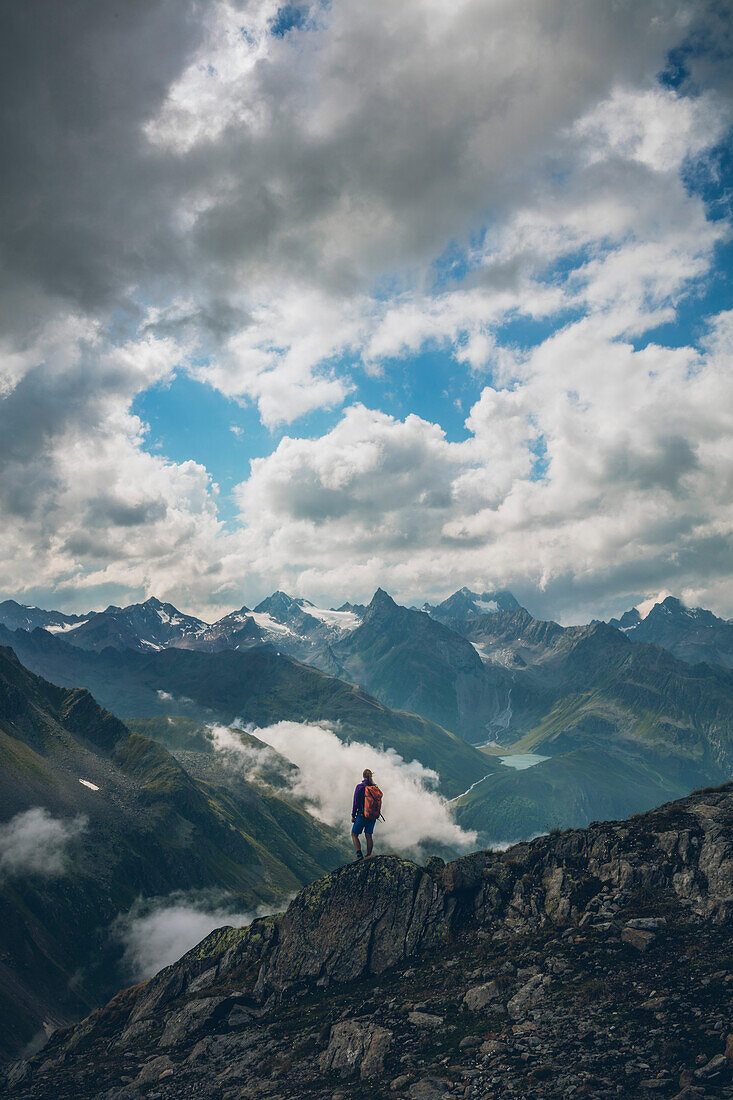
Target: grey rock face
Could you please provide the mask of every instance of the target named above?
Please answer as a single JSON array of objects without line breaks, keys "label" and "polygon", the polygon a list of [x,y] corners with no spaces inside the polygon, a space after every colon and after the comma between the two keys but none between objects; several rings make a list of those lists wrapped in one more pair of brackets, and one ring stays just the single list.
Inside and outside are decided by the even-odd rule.
[{"label": "grey rock face", "polygon": [[378,974],[427,945],[445,931],[443,900],[436,881],[421,869],[396,857],[366,861],[362,867],[347,866],[301,892],[279,922],[277,943],[263,970],[258,985],[261,990],[285,990],[297,982],[320,979],[346,981],[368,974]]},{"label": "grey rock face", "polygon": [[168,1016],[164,1030],[158,1045],[164,1048],[180,1045],[200,1033],[213,1018],[219,1006],[226,1000],[222,996],[189,1000],[184,1006]]}]

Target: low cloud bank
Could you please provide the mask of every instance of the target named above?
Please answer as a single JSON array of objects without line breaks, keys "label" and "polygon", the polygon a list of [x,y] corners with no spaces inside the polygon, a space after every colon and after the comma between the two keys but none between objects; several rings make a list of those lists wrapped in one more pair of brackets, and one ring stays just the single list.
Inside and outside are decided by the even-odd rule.
[{"label": "low cloud bank", "polygon": [[55,818],[46,808],[38,806],[20,813],[0,826],[0,875],[22,875],[33,874],[49,876],[56,876],[64,874],[68,865],[68,847],[87,827],[87,819],[83,815],[70,819]]},{"label": "low cloud bank", "polygon": [[[344,743],[326,726],[283,721],[265,728],[252,728],[251,733],[294,764],[298,770],[290,779],[290,788],[312,814],[330,825],[346,829],[350,827],[350,815],[354,788],[366,766],[373,770],[375,782],[384,793],[383,811],[385,820],[376,825],[380,848],[421,856],[426,846],[439,846],[458,852],[476,847],[476,832],[463,829],[454,822],[447,802],[436,790],[439,775],[416,760],[406,762],[393,748],[377,749],[360,742]],[[227,745],[230,752],[237,745],[236,737],[232,737],[232,743]]]},{"label": "low cloud bank", "polygon": [[118,918],[113,929],[113,936],[122,942],[125,948],[121,966],[125,974],[134,982],[149,978],[165,967],[174,963],[215,929],[226,926],[245,927],[257,917],[265,915],[276,910],[262,906],[253,911],[238,911],[225,896],[205,891],[197,894],[175,893],[162,898],[141,900],[126,914]]},{"label": "low cloud bank", "polygon": [[[209,728],[209,736],[215,750],[227,756],[231,765],[241,771],[249,778],[267,779],[272,772],[283,773],[287,768],[286,762],[274,751],[265,745],[253,745],[243,740],[239,730],[212,724]],[[255,731],[258,737],[260,731]]]}]

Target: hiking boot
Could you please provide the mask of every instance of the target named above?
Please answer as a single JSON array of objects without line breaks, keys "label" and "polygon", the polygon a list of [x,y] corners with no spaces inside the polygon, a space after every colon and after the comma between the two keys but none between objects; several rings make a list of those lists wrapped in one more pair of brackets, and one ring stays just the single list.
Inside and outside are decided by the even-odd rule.
[{"label": "hiking boot", "polygon": [[358,861],[364,858],[362,853],[361,851],[357,851],[355,857],[356,861]]}]

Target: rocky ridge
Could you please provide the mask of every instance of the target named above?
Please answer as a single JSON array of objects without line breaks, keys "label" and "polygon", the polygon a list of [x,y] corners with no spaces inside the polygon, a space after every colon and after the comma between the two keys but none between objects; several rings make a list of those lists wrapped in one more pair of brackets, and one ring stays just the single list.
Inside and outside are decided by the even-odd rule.
[{"label": "rocky ridge", "polygon": [[501,852],[478,852],[446,865],[434,858],[423,868],[395,856],[382,856],[337,870],[302,890],[284,914],[256,921],[247,929],[219,929],[174,965],[143,984],[124,991],[78,1026],[56,1034],[36,1059],[12,1067],[7,1084],[9,1096],[133,1100],[148,1098],[336,1097],[382,1096],[428,1100],[444,1097],[595,1096],[733,1097],[731,1030],[733,878],[733,784],[727,783],[630,819],[539,838]]}]

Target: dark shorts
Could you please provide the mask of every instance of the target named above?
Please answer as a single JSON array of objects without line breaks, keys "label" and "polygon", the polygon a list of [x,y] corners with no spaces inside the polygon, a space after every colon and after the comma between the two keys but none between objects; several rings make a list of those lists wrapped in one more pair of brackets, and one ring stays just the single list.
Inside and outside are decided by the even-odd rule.
[{"label": "dark shorts", "polygon": [[356,835],[360,835],[362,831],[368,836],[372,835],[376,821],[376,819],[369,819],[361,815],[358,815],[353,823],[351,832]]}]

